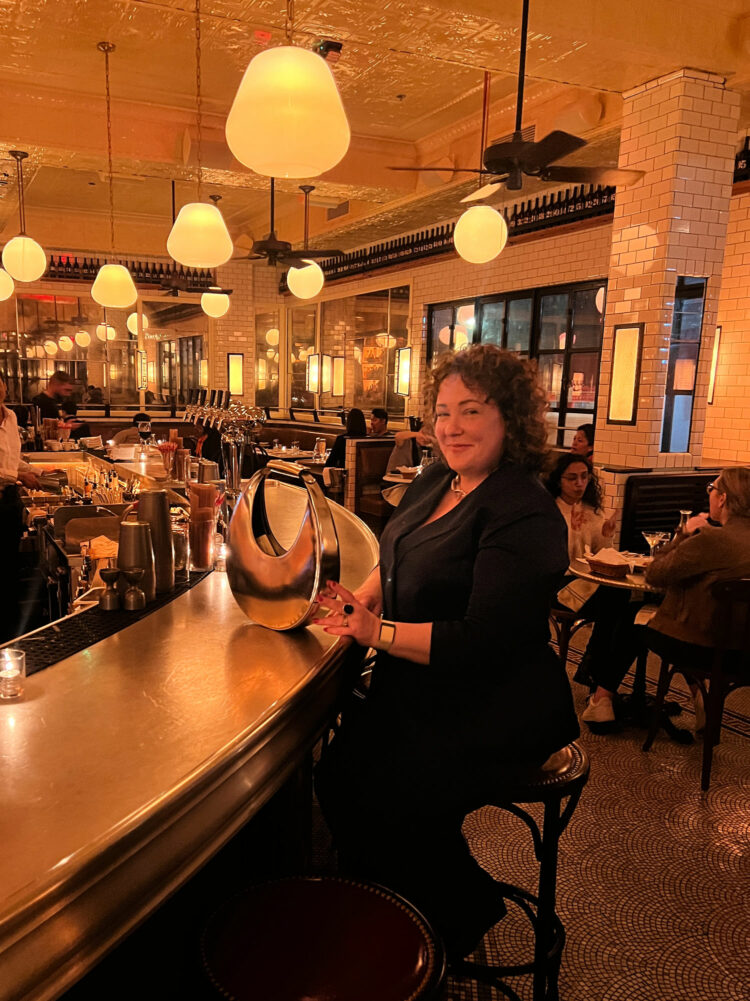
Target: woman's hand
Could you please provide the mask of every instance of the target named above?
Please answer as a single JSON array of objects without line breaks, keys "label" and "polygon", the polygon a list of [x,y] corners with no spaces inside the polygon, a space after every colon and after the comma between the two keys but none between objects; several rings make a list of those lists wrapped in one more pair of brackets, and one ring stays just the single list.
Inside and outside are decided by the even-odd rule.
[{"label": "woman's hand", "polygon": [[23,471],[18,473],[18,479],[22,484],[24,486],[31,489],[39,489],[41,485],[39,478],[31,471]]},{"label": "woman's hand", "polygon": [[616,514],[612,514],[609,519],[602,524],[602,536],[609,537],[614,534],[616,526]]},{"label": "woman's hand", "polygon": [[687,534],[691,534],[694,532],[707,525],[709,516],[708,512],[702,512],[689,518],[685,526],[685,530]]},{"label": "woman's hand", "polygon": [[361,646],[368,647],[377,642],[380,634],[380,618],[362,601],[353,593],[334,581],[328,581],[325,588],[318,596],[319,605],[331,610],[329,616],[313,619],[313,623],[319,625],[329,634],[343,636],[350,636]]}]

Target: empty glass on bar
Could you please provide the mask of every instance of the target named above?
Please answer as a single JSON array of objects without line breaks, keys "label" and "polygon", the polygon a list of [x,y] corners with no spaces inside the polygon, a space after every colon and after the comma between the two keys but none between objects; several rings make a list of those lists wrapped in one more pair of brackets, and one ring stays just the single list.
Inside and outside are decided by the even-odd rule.
[{"label": "empty glass on bar", "polygon": [[23,683],[26,673],[25,651],[15,648],[5,648],[0,651],[0,699],[10,700],[20,697],[23,693]]}]

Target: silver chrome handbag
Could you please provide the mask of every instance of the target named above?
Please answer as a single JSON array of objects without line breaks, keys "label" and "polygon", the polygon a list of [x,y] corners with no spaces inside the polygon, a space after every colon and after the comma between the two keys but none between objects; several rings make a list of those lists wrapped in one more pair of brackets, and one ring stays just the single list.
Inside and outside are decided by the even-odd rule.
[{"label": "silver chrome handbag", "polygon": [[[267,466],[254,474],[238,501],[230,520],[226,565],[229,583],[235,599],[248,617],[254,622],[279,631],[288,630],[305,625],[317,612],[317,595],[328,579],[339,581],[340,569],[339,541],[330,507],[312,472],[300,464],[271,460]],[[276,537],[269,522],[265,487],[270,473],[293,480],[307,491],[307,503],[296,537],[288,549],[284,549]],[[292,517],[286,508],[299,506],[284,504],[284,493],[289,500],[289,486],[283,484],[273,508],[274,524]]]}]

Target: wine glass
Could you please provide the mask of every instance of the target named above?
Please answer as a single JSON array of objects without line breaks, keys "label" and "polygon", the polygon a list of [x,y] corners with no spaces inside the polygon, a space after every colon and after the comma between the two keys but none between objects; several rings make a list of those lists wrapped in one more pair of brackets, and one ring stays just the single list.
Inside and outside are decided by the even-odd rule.
[{"label": "wine glass", "polygon": [[650,552],[650,556],[653,560],[655,550],[657,546],[668,538],[667,533],[657,530],[644,530],[641,534],[649,546]]}]

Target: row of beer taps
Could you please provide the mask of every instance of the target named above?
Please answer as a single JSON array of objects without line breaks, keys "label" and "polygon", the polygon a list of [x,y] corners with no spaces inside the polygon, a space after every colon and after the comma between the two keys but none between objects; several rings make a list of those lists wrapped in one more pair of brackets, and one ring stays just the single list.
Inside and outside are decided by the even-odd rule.
[{"label": "row of beer taps", "polygon": [[258,407],[247,405],[239,401],[232,401],[228,390],[194,390],[186,407],[184,417],[185,421],[221,431],[226,431],[231,428],[249,431],[258,429],[266,421],[266,411]]}]

